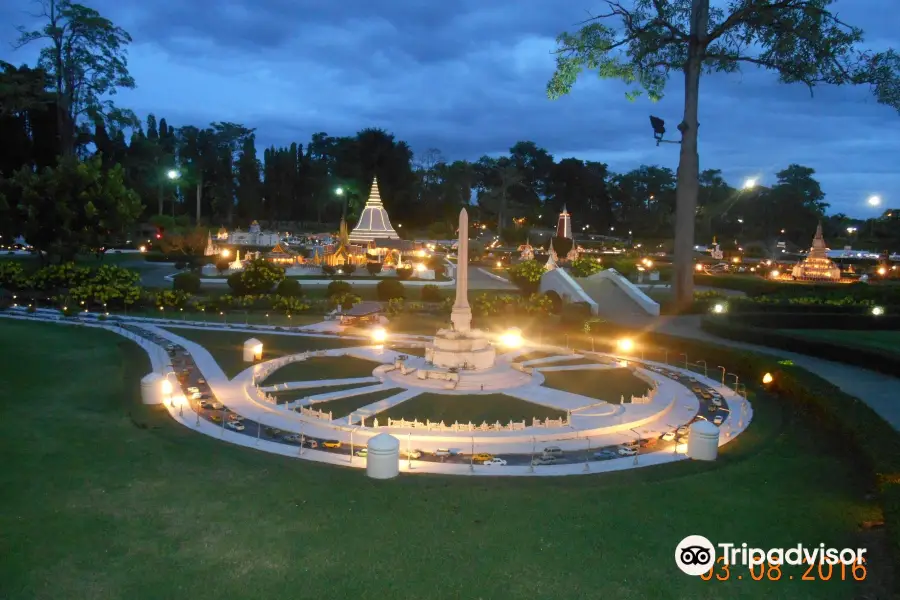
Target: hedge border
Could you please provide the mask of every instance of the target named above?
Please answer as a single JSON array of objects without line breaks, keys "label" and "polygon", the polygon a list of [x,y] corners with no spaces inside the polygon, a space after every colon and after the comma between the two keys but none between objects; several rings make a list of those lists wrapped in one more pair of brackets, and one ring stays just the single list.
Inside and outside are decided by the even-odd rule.
[{"label": "hedge border", "polygon": [[770,347],[851,365],[891,375],[900,374],[900,354],[896,355],[870,348],[848,344],[838,344],[823,340],[813,340],[762,327],[739,325],[719,317],[706,317],[701,323],[702,331],[727,339]]}]

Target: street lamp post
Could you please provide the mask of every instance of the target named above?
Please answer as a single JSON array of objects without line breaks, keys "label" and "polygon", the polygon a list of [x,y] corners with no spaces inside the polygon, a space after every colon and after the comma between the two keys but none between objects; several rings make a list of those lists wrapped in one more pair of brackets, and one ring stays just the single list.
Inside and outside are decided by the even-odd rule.
[{"label": "street lamp post", "polygon": [[529,468],[529,472],[533,473],[534,471],[534,465],[536,446],[536,438],[532,436],[533,443],[530,466]]},{"label": "street lamp post", "polygon": [[585,473],[590,471],[590,466],[589,464],[591,448],[590,438],[587,436],[587,453],[585,457],[585,462],[584,469]]},{"label": "street lamp post", "polygon": [[407,466],[408,470],[411,470],[411,433],[408,433],[407,440],[407,454],[408,462]]},{"label": "street lamp post", "polygon": [[728,373],[727,375],[735,378],[735,386],[737,386],[739,382],[739,380],[738,376],[732,373]]},{"label": "street lamp post", "polygon": [[471,444],[470,465],[470,472],[474,472],[474,446],[475,448],[474,436],[471,436]]},{"label": "street lamp post", "polygon": [[697,364],[702,363],[704,368],[704,378],[708,377],[707,376],[707,364],[705,360],[697,360]]},{"label": "street lamp post", "polygon": [[725,386],[726,368],[722,366],[720,366],[716,367],[722,370],[721,386],[722,384],[723,388]]}]

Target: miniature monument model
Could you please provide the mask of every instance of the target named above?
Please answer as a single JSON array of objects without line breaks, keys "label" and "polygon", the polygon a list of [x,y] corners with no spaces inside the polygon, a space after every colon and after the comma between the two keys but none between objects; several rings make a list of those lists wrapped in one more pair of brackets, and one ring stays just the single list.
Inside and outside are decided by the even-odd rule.
[{"label": "miniature monument model", "polygon": [[460,212],[456,291],[456,296],[451,315],[452,329],[442,329],[438,331],[431,346],[426,349],[426,360],[438,367],[472,369],[480,370],[490,368],[494,363],[496,353],[485,332],[471,329],[472,312],[468,302],[468,235],[469,229],[467,212],[464,207]]},{"label": "miniature monument model", "polygon": [[827,248],[823,236],[821,223],[819,223],[808,255],[804,260],[793,267],[792,276],[796,279],[826,281],[839,281],[841,276],[840,269],[827,256]]},{"label": "miniature monument model", "polygon": [[556,232],[556,237],[563,238],[573,239],[573,236],[571,224],[571,216],[564,205],[563,209],[559,216]]},{"label": "miniature monument model", "polygon": [[392,226],[388,215],[381,200],[376,177],[373,181],[369,197],[357,224],[349,236],[349,243],[366,243],[380,239],[400,239],[398,235]]}]

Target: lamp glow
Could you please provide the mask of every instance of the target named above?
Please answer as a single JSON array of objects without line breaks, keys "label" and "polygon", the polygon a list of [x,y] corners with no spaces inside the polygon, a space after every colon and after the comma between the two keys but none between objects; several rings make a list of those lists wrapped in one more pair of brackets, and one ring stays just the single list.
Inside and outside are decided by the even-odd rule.
[{"label": "lamp glow", "polygon": [[501,344],[509,348],[517,348],[522,346],[523,340],[520,329],[512,328],[501,334],[500,339]]},{"label": "lamp glow", "polygon": [[174,180],[178,178],[180,173],[176,170],[172,169],[167,172],[167,176],[170,180]]},{"label": "lamp glow", "polygon": [[415,265],[415,270],[418,272],[424,272],[426,269],[426,265],[423,264],[423,263],[419,263]]},{"label": "lamp glow", "polygon": [[742,186],[744,190],[750,190],[756,187],[757,183],[757,179],[755,178],[749,178],[744,181],[743,186]]},{"label": "lamp glow", "polygon": [[762,379],[762,382],[767,385],[772,383],[774,379],[771,373],[765,373]]},{"label": "lamp glow", "polygon": [[502,262],[501,261],[497,261],[496,263],[496,267],[499,268],[503,267],[502,266]]},{"label": "lamp glow", "polygon": [[874,316],[881,316],[885,314],[885,310],[883,307],[879,306],[874,306],[871,310],[871,314]]},{"label": "lamp glow", "polygon": [[713,306],[713,312],[717,314],[721,314],[727,311],[725,304],[721,303],[718,303]]},{"label": "lamp glow", "polygon": [[225,258],[229,257],[230,253],[231,252],[227,249],[223,249],[220,254],[221,254],[221,256]]},{"label": "lamp glow", "polygon": [[146,246],[142,245],[139,248],[139,252],[144,253],[148,250],[147,249]]},{"label": "lamp glow", "polygon": [[776,270],[772,270],[770,273],[770,277],[774,279],[779,277],[781,272],[776,269]]},{"label": "lamp glow", "polygon": [[887,269],[884,267],[879,267],[877,271],[878,275],[879,275],[883,276],[887,274]]},{"label": "lamp glow", "polygon": [[695,270],[699,272],[700,271],[702,271],[703,267],[703,266],[701,263],[697,263],[695,266]]},{"label": "lamp glow", "polygon": [[166,379],[161,382],[161,390],[163,394],[167,396],[172,394],[173,388],[170,380]]},{"label": "lamp glow", "polygon": [[373,330],[371,334],[372,340],[378,343],[383,343],[387,338],[387,331],[383,328],[380,327]]},{"label": "lamp glow", "polygon": [[875,195],[868,197],[867,202],[870,206],[875,207],[879,206],[881,203],[881,198],[876,195]]},{"label": "lamp glow", "polygon": [[617,341],[617,347],[620,351],[625,352],[629,352],[633,350],[634,344],[632,340],[628,338],[623,338]]}]

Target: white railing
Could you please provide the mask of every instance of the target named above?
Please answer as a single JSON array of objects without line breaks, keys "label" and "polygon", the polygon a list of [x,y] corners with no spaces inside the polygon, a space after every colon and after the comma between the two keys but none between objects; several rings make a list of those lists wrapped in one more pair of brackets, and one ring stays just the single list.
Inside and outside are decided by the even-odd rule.
[{"label": "white railing", "polygon": [[301,406],[299,409],[296,409],[302,416],[331,421],[332,419],[332,411],[327,412],[315,409],[306,408]]},{"label": "white railing", "polygon": [[[455,422],[449,425],[442,422],[421,421],[417,419],[410,421],[403,419],[388,419],[386,424],[379,425],[376,417],[373,423],[373,427],[401,428],[412,429],[424,429],[432,431],[459,432],[492,431],[521,431],[527,428],[526,421],[515,422],[511,421],[505,425],[498,422],[491,424],[484,422],[478,426],[472,422],[464,423]],[[569,423],[568,419],[562,418],[558,419],[549,419],[542,421],[534,418],[530,427],[549,428],[558,428],[567,427]]]}]

